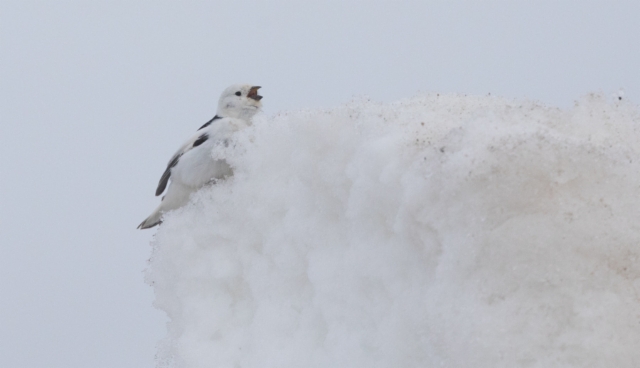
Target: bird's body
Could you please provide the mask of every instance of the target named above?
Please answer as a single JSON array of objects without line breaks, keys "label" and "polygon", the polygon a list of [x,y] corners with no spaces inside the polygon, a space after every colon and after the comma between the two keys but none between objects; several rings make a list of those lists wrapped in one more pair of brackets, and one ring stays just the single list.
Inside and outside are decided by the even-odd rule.
[{"label": "bird's body", "polygon": [[251,124],[251,119],[261,106],[260,100],[262,96],[257,95],[257,87],[246,85],[235,85],[226,89],[221,96],[216,116],[200,128],[197,133],[184,143],[171,159],[159,182],[156,192],[156,196],[160,195],[167,189],[162,201],[153,213],[138,226],[139,230],[149,228],[162,223],[162,215],[168,211],[181,207],[187,203],[191,194],[206,185],[228,176],[232,175],[232,168],[223,160],[217,160],[212,157],[212,149],[218,144],[226,144],[233,134]]}]

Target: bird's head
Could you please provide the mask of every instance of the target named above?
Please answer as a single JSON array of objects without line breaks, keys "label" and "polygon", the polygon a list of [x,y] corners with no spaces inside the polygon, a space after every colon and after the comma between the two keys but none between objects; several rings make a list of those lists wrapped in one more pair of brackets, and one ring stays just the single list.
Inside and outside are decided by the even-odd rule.
[{"label": "bird's head", "polygon": [[259,111],[262,106],[261,102],[262,96],[258,95],[257,90],[262,87],[257,86],[253,86],[246,84],[237,84],[231,86],[224,90],[219,100],[217,116],[239,118],[248,121]]}]

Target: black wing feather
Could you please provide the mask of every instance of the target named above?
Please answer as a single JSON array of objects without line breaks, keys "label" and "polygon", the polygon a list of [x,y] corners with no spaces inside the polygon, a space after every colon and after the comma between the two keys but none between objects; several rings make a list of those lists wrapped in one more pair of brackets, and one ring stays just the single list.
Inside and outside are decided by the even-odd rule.
[{"label": "black wing feather", "polygon": [[198,139],[193,143],[193,147],[196,147],[200,145],[206,141],[209,137],[207,133],[205,133],[198,137]]},{"label": "black wing feather", "polygon": [[199,130],[200,130],[208,126],[214,121],[218,119],[221,119],[221,117],[217,115],[214,116],[214,117],[198,129]]},{"label": "black wing feather", "polygon": [[156,194],[154,195],[158,196],[162,194],[166,188],[169,179],[171,175],[171,169],[176,166],[179,160],[183,153],[179,153],[174,156],[169,162],[165,171],[161,177],[158,186],[156,190]]}]

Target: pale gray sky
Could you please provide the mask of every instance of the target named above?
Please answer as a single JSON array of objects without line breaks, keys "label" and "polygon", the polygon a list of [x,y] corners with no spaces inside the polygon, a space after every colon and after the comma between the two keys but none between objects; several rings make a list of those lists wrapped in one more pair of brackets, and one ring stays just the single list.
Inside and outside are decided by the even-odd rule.
[{"label": "pale gray sky", "polygon": [[491,94],[517,98],[529,98],[564,107],[591,90],[611,94],[624,87],[628,98],[637,103],[640,92],[640,1],[371,1],[273,2],[43,1],[0,1],[0,240],[0,366],[18,368],[152,367],[156,341],[163,337],[165,316],[151,307],[153,295],[141,276],[151,249],[147,246],[154,232],[134,229],[156,205],[155,186],[171,154],[193,131],[214,115],[219,94],[230,83],[245,82],[263,86],[265,112],[270,115],[280,110],[336,106],[359,94],[381,101],[392,101],[425,91]]}]

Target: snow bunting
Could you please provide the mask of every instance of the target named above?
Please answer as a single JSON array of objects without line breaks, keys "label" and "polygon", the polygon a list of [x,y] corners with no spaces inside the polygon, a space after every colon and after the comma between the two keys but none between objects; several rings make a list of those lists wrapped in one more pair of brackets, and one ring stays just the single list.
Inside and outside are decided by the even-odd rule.
[{"label": "snow bunting", "polygon": [[233,133],[250,125],[252,117],[260,110],[262,96],[258,95],[257,90],[262,87],[238,84],[228,87],[222,94],[219,100],[217,113],[214,117],[198,129],[197,133],[183,144],[170,160],[165,171],[161,177],[156,190],[156,196],[161,195],[169,185],[165,195],[160,204],[137,228],[144,229],[154,227],[162,222],[162,215],[168,211],[181,207],[188,202],[191,193],[210,183],[231,175],[233,169],[223,160],[217,160],[212,157],[212,150],[214,146],[229,139]]}]

